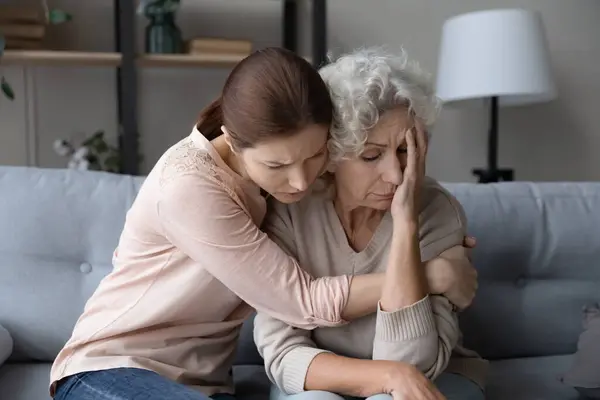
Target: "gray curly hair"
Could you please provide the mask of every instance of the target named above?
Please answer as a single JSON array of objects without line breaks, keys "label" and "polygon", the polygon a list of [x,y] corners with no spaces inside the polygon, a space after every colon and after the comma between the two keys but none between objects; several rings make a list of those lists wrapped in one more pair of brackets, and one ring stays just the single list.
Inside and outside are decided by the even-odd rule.
[{"label": "gray curly hair", "polygon": [[394,54],[381,47],[372,47],[359,49],[350,53],[343,55],[321,68],[319,72],[329,89],[334,109],[334,117],[331,129],[331,138],[329,142],[330,158],[334,162],[348,155],[356,155],[362,152],[369,132],[377,123],[382,113],[400,106],[405,107],[428,127],[433,125],[441,108],[441,101],[435,94],[430,75],[421,70],[417,63],[409,60],[404,50]]}]

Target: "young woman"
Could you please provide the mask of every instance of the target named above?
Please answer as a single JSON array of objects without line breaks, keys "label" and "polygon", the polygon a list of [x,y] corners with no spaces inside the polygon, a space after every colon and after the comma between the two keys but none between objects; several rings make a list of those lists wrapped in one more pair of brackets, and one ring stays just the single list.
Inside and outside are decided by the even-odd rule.
[{"label": "young woman", "polygon": [[316,71],[304,60],[288,51],[271,48],[254,53],[236,66],[226,81],[221,97],[205,109],[192,133],[165,152],[147,177],[128,214],[114,257],[114,269],[101,283],[86,305],[70,339],[56,358],[51,374],[51,393],[56,400],[107,399],[202,399],[233,394],[231,367],[241,324],[254,308],[295,326],[310,329],[322,326],[336,326],[374,311],[382,289],[383,274],[313,278],[259,229],[266,211],[266,194],[286,203],[299,201],[323,170],[328,158],[327,145],[328,131],[332,118],[332,106],[326,86]]}]

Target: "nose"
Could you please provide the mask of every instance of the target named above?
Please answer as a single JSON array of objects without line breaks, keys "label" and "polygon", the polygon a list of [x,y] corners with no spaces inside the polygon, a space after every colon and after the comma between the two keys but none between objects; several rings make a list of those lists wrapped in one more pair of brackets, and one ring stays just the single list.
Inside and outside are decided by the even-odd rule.
[{"label": "nose", "polygon": [[402,183],[403,175],[400,160],[395,156],[391,156],[381,165],[383,169],[382,174],[382,178],[384,182],[392,184],[396,186],[400,185]]},{"label": "nose", "polygon": [[305,171],[301,168],[296,168],[290,171],[289,182],[290,186],[298,191],[305,191],[308,187],[308,182]]}]

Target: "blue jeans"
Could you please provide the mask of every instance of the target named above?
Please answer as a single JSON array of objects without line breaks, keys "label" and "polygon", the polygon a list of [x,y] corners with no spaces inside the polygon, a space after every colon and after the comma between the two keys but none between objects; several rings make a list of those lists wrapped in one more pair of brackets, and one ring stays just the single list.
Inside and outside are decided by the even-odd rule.
[{"label": "blue jeans", "polygon": [[182,384],[173,381],[151,371],[134,368],[118,368],[112,369],[80,373],[62,380],[54,396],[54,400],[162,400],[166,399],[173,400],[230,400],[235,400],[235,396],[228,394],[217,394],[209,397]]},{"label": "blue jeans", "polygon": [[[437,387],[447,400],[485,400],[485,395],[479,386],[467,378],[460,375],[448,373],[443,373],[434,381]],[[334,393],[322,391],[307,391],[292,395],[286,395],[273,385],[271,391],[270,400],[357,400],[349,396],[341,396]],[[378,394],[365,399],[368,400],[392,400],[392,396],[385,394]]]}]

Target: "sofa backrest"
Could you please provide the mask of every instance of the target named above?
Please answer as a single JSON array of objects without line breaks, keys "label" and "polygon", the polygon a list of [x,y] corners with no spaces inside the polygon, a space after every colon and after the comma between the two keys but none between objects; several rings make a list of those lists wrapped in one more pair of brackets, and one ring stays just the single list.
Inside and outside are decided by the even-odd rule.
[{"label": "sofa backrest", "polygon": [[480,279],[479,291],[473,306],[460,317],[467,346],[475,349],[488,358],[522,357],[573,353],[582,327],[582,309],[585,305],[600,302],[600,183],[538,183],[512,182],[497,185],[457,184],[445,185],[457,198],[465,208],[470,227],[468,232],[478,238],[478,244],[473,254],[473,261],[478,270]]},{"label": "sofa backrest", "polygon": [[[530,183],[516,182],[497,185],[444,184],[464,205],[470,225],[469,232],[479,240],[472,258],[480,274],[480,287],[475,304],[461,316],[465,344],[489,358],[497,358],[570,353],[574,351],[581,326],[581,308],[587,304],[600,301],[600,183]],[[111,270],[111,261],[126,215],[144,178],[96,172],[12,167],[0,167],[0,324],[7,328],[14,338],[15,348],[12,359],[51,361],[70,336],[72,328],[89,298],[102,278]],[[237,363],[261,363],[252,339],[252,320],[243,329]]]},{"label": "sofa backrest", "polygon": [[4,167],[0,168],[0,324],[7,328],[14,340],[13,360],[29,360],[52,361],[69,337],[74,324],[102,277],[110,272],[112,255],[118,241],[126,214],[142,182],[143,179],[100,172],[12,167]]}]

